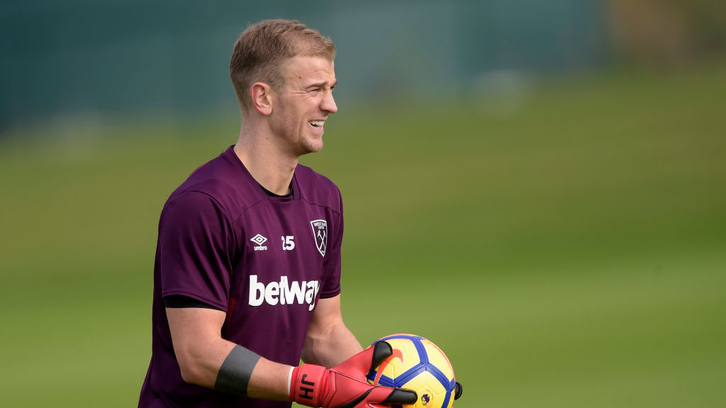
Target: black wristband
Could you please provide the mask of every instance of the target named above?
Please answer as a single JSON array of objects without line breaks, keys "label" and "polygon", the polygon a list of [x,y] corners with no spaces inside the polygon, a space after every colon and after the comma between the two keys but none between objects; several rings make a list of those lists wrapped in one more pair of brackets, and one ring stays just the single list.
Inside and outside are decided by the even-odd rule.
[{"label": "black wristband", "polygon": [[237,344],[230,352],[224,361],[219,370],[215,384],[215,389],[222,392],[240,395],[247,395],[247,390],[250,378],[255,367],[261,356]]}]

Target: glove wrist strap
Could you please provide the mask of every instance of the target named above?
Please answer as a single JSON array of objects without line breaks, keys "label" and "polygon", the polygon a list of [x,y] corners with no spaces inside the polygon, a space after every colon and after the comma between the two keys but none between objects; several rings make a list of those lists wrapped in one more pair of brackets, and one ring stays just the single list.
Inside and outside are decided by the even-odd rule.
[{"label": "glove wrist strap", "polygon": [[326,378],[325,374],[326,368],[322,366],[308,364],[304,364],[293,369],[292,374],[290,394],[290,400],[302,405],[313,407],[321,407],[323,398],[325,394],[327,385],[325,380]]}]

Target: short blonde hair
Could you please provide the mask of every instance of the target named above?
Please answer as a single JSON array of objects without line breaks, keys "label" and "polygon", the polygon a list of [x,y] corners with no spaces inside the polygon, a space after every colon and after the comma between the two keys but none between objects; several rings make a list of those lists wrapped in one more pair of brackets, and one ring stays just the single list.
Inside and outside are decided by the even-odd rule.
[{"label": "short blonde hair", "polygon": [[284,85],[284,79],[282,68],[285,61],[296,56],[317,56],[333,61],[335,57],[335,48],[331,39],[323,36],[320,32],[294,20],[275,19],[263,21],[249,26],[240,36],[234,45],[230,63],[230,75],[238,101],[243,107],[248,107],[251,102],[249,91],[252,84],[256,82],[264,82],[277,89],[281,89]]}]

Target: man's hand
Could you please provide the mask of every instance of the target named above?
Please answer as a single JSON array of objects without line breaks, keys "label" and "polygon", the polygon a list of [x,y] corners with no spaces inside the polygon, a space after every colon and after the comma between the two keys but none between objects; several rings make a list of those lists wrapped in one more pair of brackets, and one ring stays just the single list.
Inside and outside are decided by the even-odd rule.
[{"label": "man's hand", "polygon": [[380,341],[337,366],[327,369],[321,366],[306,364],[293,368],[290,393],[290,400],[311,407],[334,408],[342,407],[349,408],[380,408],[392,404],[412,404],[416,402],[418,397],[414,391],[371,385],[367,382],[366,375],[392,354],[392,347],[384,341]]}]

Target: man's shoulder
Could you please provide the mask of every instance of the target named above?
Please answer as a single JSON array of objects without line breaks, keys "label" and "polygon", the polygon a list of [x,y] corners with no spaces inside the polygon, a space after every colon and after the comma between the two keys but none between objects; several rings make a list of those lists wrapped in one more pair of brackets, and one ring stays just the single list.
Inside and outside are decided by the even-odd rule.
[{"label": "man's shoulder", "polygon": [[324,189],[328,189],[337,191],[338,189],[335,183],[325,176],[317,172],[311,168],[302,164],[298,164],[295,170],[295,173],[298,178],[298,182],[304,182],[318,188]]},{"label": "man's shoulder", "polygon": [[329,207],[336,212],[342,213],[342,201],[340,191],[338,187],[335,183],[325,176],[304,165],[298,164],[295,171],[295,175],[301,196],[301,199],[313,204]]},{"label": "man's shoulder", "polygon": [[241,164],[230,159],[230,149],[194,170],[188,177],[170,196],[167,202],[180,199],[184,196],[202,194],[207,196],[231,215],[237,210],[247,208],[261,199],[250,178]]}]

